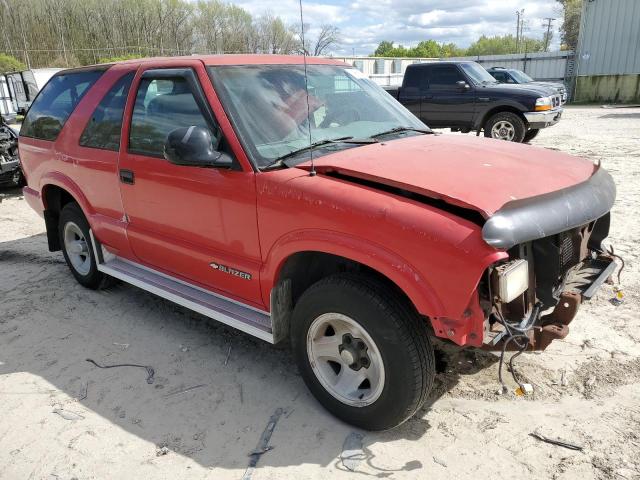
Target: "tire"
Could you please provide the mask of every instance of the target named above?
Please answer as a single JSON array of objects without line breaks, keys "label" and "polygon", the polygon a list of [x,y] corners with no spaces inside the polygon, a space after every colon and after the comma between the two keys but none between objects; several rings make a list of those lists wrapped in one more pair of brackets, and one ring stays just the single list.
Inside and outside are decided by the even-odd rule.
[{"label": "tire", "polygon": [[[376,279],[351,274],[340,274],[328,277],[311,286],[302,295],[295,306],[291,321],[291,339],[293,354],[306,385],[321,404],[337,417],[348,423],[367,430],[385,430],[401,424],[413,415],[423,405],[432,386],[435,374],[435,359],[426,324],[405,301]],[[342,378],[350,380],[351,388],[339,389]],[[363,375],[366,379],[358,384]]]},{"label": "tire", "polygon": [[523,140],[523,143],[529,142],[535,138],[538,134],[540,130],[541,129],[531,129],[526,132],[526,133]]},{"label": "tire", "polygon": [[[60,214],[58,229],[60,243],[65,260],[72,273],[78,282],[86,288],[97,289],[106,286],[110,282],[111,278],[98,270],[89,231],[90,227],[81,209],[77,203],[72,202],[65,205]],[[69,251],[77,246],[82,249],[82,253]],[[84,246],[80,247],[83,242]],[[83,257],[84,261],[80,262]]]},{"label": "tire", "polygon": [[514,113],[510,112],[499,112],[488,119],[484,126],[484,137],[513,141],[514,142],[522,142],[526,132],[526,126],[524,120]]}]

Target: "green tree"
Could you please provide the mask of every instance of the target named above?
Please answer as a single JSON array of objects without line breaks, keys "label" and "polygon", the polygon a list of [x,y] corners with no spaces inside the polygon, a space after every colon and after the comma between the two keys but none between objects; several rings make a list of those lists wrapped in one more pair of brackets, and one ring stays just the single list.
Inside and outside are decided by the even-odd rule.
[{"label": "green tree", "polygon": [[425,58],[436,58],[457,56],[461,56],[465,55],[465,50],[459,47],[453,43],[441,44],[434,40],[421,41],[416,47],[407,48],[401,45],[395,46],[393,41],[381,41],[372,56],[387,57],[402,57]]},{"label": "green tree", "polygon": [[413,57],[430,58],[437,58],[441,56],[441,46],[434,40],[428,40],[426,41],[422,41],[415,47],[410,49],[409,56]]},{"label": "green tree", "polygon": [[378,46],[374,52],[373,56],[383,57],[387,57],[391,56],[391,53],[394,48],[393,43],[394,42],[384,40],[380,42]]},{"label": "green tree", "polygon": [[521,39],[519,45],[515,36],[511,35],[498,36],[488,37],[483,35],[475,42],[470,45],[465,54],[472,56],[479,55],[488,55],[507,54],[523,52],[539,52],[544,51],[544,42],[541,40],[525,37]]},{"label": "green tree", "polygon": [[441,48],[441,52],[440,57],[451,57],[466,56],[466,50],[457,46],[455,43],[448,43],[446,44],[442,44]]},{"label": "green tree", "polygon": [[575,50],[577,47],[580,25],[582,8],[582,0],[557,0],[562,7],[563,13],[563,23],[560,29],[561,43],[561,50]]},{"label": "green tree", "polygon": [[4,54],[0,54],[0,73],[3,73],[15,71],[21,71],[26,69],[26,65],[14,57],[9,55]]}]

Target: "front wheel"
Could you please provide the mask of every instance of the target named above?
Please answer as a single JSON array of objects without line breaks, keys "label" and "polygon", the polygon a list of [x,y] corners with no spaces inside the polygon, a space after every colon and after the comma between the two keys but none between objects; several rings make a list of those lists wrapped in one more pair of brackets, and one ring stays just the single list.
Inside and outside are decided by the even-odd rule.
[{"label": "front wheel", "polygon": [[413,415],[423,404],[432,386],[435,373],[435,359],[425,323],[404,300],[377,281],[356,275],[342,274],[328,277],[311,286],[301,297],[295,307],[291,322],[291,338],[294,355],[306,385],[325,408],[344,421],[367,430],[384,430],[398,425]]},{"label": "front wheel", "polygon": [[527,131],[524,137],[523,142],[528,142],[534,139],[538,134],[540,130],[541,129],[531,129]]},{"label": "front wheel", "polygon": [[485,137],[516,142],[522,142],[526,132],[526,124],[519,116],[511,112],[500,112],[490,117],[484,125],[484,133]]}]

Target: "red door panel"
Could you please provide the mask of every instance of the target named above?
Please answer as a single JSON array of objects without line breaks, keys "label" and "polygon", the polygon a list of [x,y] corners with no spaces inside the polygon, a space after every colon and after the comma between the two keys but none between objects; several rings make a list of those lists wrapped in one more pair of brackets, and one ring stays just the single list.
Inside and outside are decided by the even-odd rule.
[{"label": "red door panel", "polygon": [[[148,148],[157,150],[154,154],[129,153],[124,140],[119,169],[133,172],[134,184],[120,183],[120,190],[128,223],[127,234],[134,255],[144,264],[259,307],[264,307],[260,293],[259,274],[261,262],[257,227],[255,174],[251,171],[219,169],[175,165],[158,155],[158,139],[153,130],[153,118],[157,118],[158,112],[166,113],[167,105],[176,105],[175,98],[155,100],[160,95],[185,95],[185,86],[181,85],[177,94],[175,85],[162,93],[157,93],[167,86],[156,82],[153,87],[149,84],[142,86],[136,109],[130,104],[127,110],[126,141],[131,130],[131,120],[134,115],[134,145],[145,147],[146,136],[140,143],[139,125],[148,120],[151,130]],[[170,116],[172,128],[186,127],[181,122],[188,121],[178,114]],[[141,70],[132,87],[135,96],[130,96],[130,102],[134,102],[140,81]],[[215,268],[210,264],[226,266],[244,275],[230,274],[227,269]],[[189,62],[179,67],[199,68],[196,62]]]}]

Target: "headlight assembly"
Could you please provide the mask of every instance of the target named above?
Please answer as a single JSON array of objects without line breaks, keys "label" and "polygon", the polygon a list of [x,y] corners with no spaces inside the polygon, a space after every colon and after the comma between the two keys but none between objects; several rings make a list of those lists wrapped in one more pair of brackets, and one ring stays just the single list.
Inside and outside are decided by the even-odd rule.
[{"label": "headlight assembly", "polygon": [[535,111],[544,111],[551,110],[552,108],[552,98],[550,97],[541,97],[536,100],[535,109]]},{"label": "headlight assembly", "polygon": [[502,302],[508,303],[515,299],[529,288],[529,281],[528,262],[522,259],[518,259],[503,264],[496,267],[492,273],[492,288]]}]

